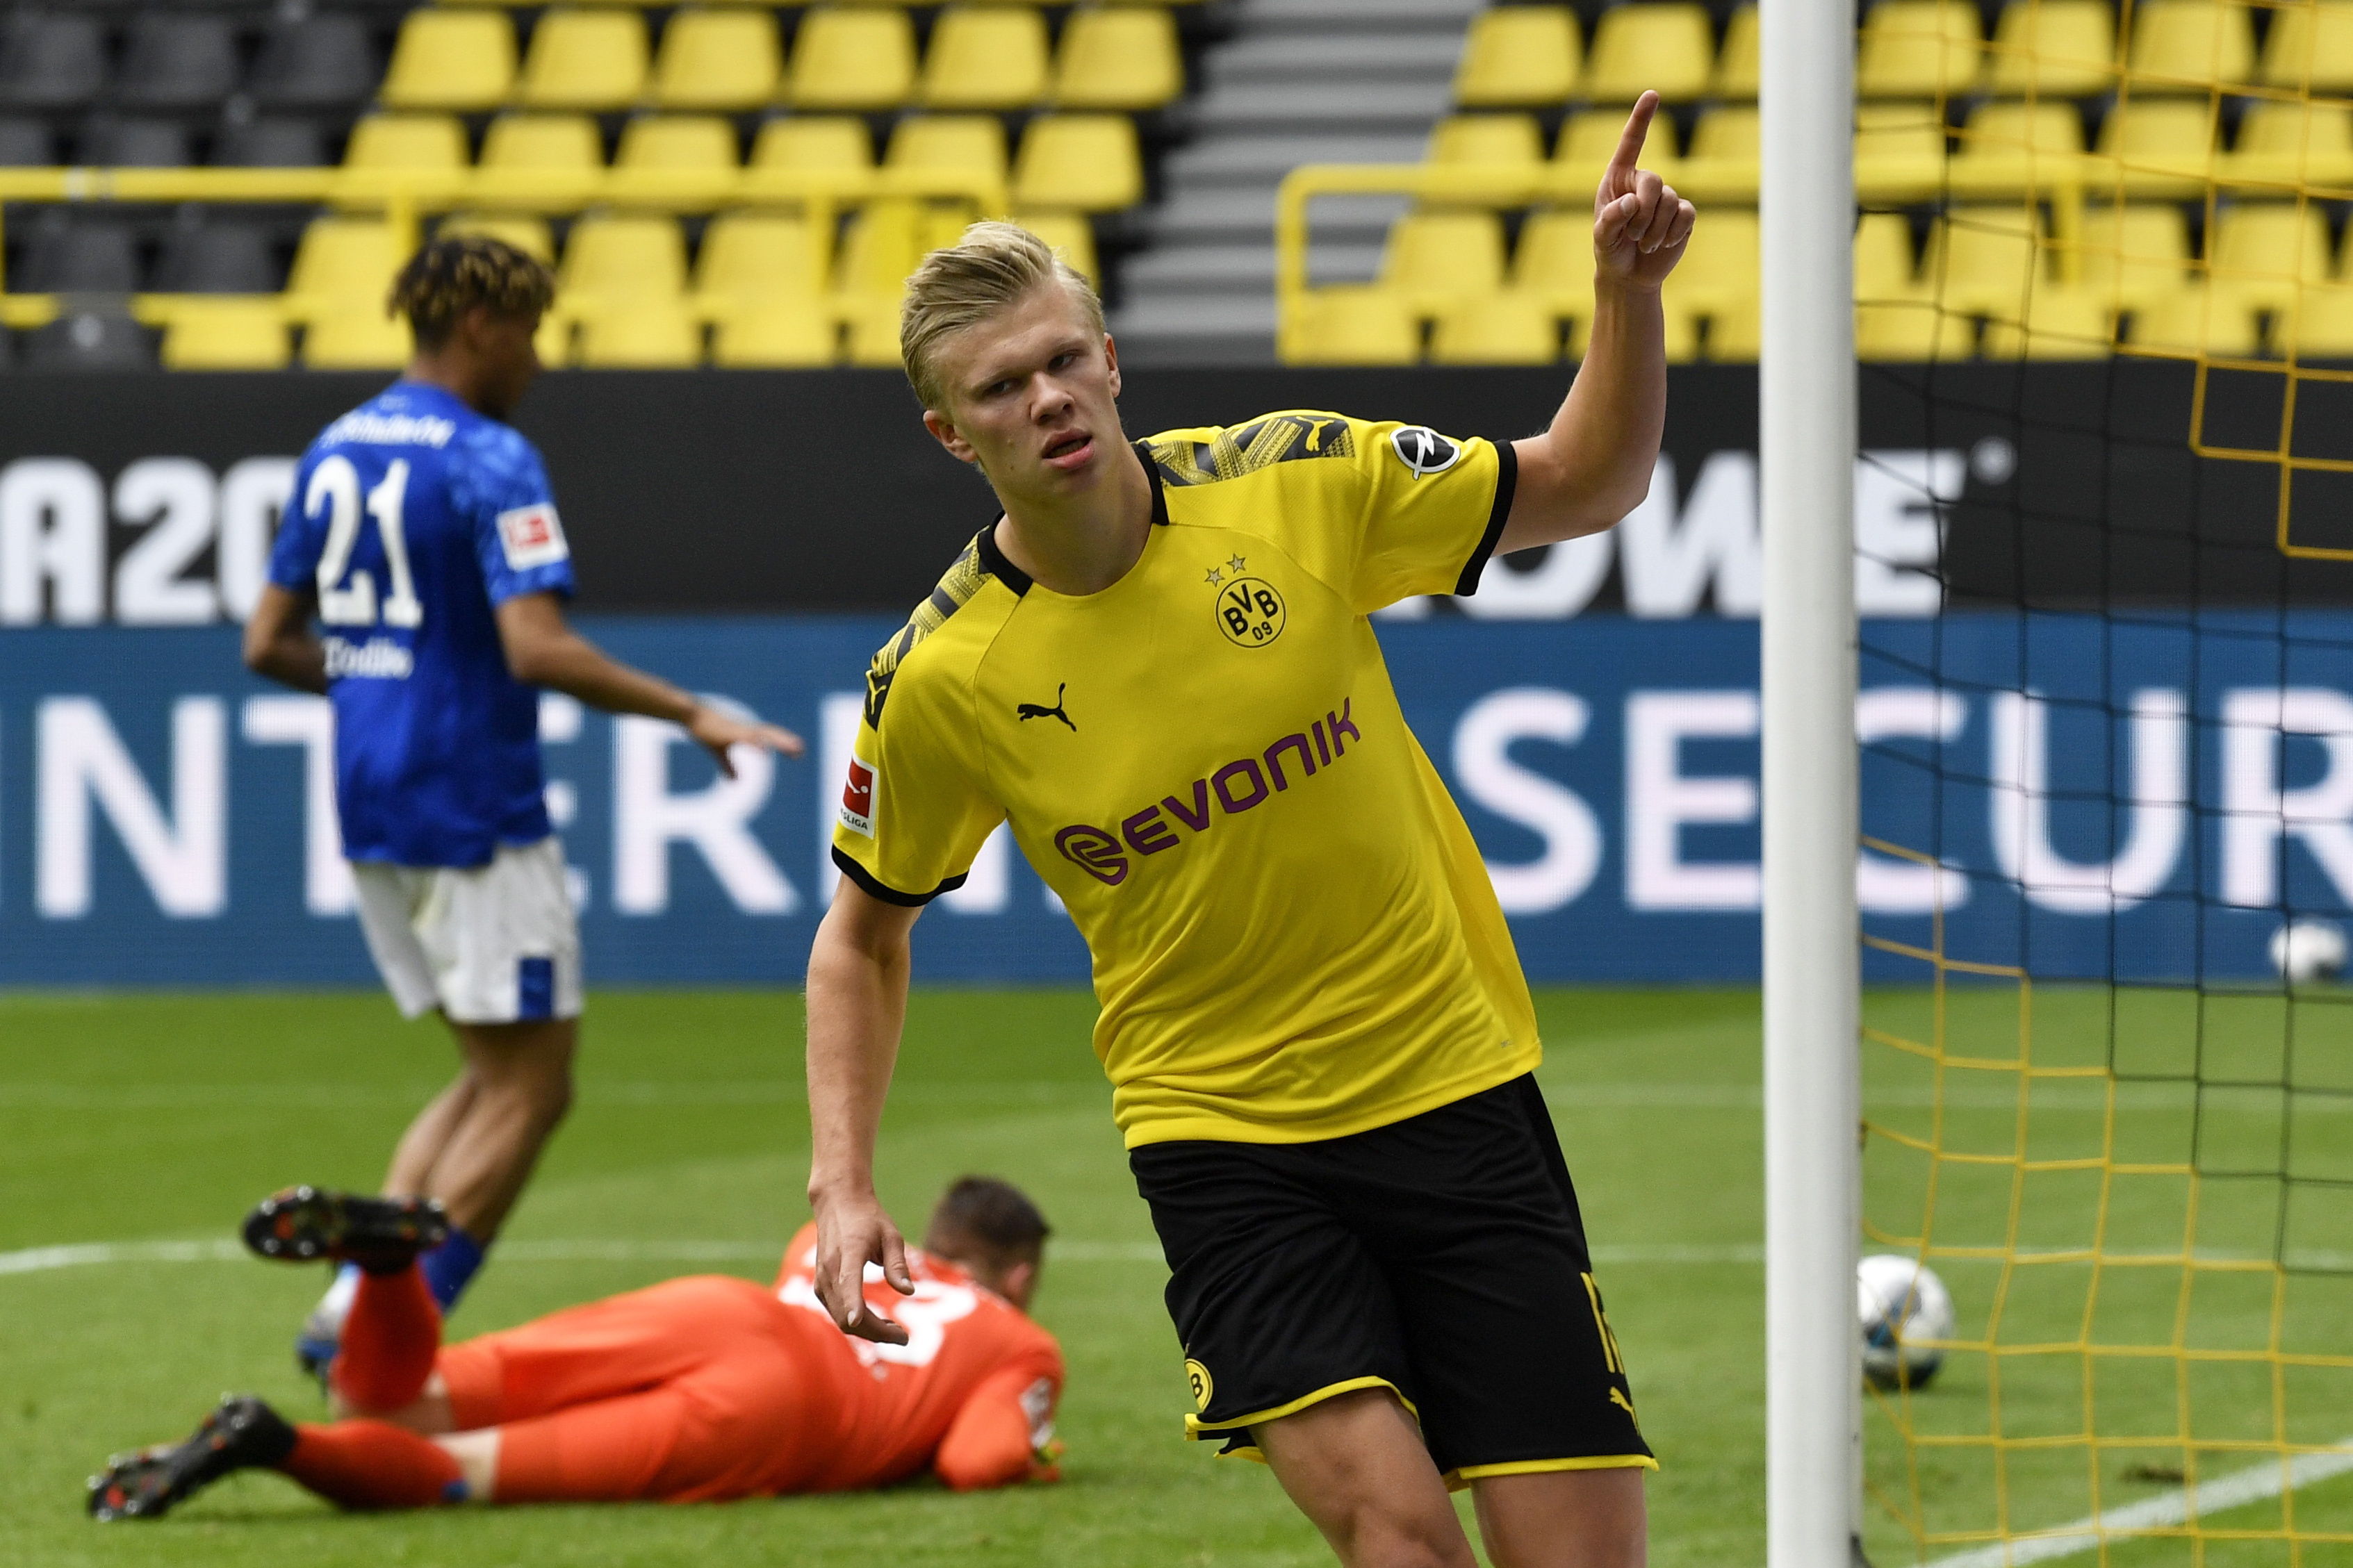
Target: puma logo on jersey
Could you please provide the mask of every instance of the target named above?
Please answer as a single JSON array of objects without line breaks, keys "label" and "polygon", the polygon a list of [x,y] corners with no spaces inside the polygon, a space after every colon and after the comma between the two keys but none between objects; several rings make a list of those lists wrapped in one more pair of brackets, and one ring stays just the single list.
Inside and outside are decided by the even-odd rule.
[{"label": "puma logo on jersey", "polygon": [[1067,686],[1067,682],[1058,685],[1057,700],[1051,707],[1028,702],[1017,704],[1017,722],[1025,722],[1032,719],[1050,717],[1060,721],[1075,734],[1076,727],[1064,710],[1064,700]]}]

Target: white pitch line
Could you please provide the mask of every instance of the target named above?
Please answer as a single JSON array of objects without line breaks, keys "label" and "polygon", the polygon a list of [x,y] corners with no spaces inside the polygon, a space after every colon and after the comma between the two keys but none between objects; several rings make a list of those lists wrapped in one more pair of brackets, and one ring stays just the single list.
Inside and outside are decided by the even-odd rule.
[{"label": "white pitch line", "polygon": [[[2181,1525],[2192,1512],[2191,1488],[2183,1488],[2074,1521],[2046,1533],[2037,1533],[1937,1559],[1929,1568],[2016,1568],[2094,1551],[2104,1543]],[[2201,1518],[2279,1495],[2353,1470],[2353,1436],[2337,1440],[2337,1451],[2304,1453],[2283,1463],[2268,1462],[2195,1485],[2196,1511]]]}]

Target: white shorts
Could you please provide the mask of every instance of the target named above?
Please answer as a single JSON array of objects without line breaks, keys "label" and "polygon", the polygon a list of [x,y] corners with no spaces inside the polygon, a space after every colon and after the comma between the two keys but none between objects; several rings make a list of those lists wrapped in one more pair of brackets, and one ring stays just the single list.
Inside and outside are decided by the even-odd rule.
[{"label": "white shorts", "polygon": [[382,862],[352,862],[360,921],[370,952],[402,1015],[412,1019],[438,1006],[455,1023],[489,1024],[578,1016],[582,1009],[580,945],[560,840],[553,836],[528,845],[500,847],[489,865],[472,868],[404,867]]}]

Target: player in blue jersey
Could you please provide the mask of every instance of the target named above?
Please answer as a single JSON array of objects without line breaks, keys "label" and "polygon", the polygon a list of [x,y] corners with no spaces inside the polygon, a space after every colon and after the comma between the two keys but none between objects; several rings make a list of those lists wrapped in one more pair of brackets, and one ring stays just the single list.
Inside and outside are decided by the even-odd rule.
[{"label": "player in blue jersey", "polygon": [[[431,242],[403,268],[388,301],[413,327],[417,353],[400,381],[326,427],[303,456],[273,549],[269,584],[245,631],[245,662],[260,674],[332,698],[335,717],[336,803],[368,949],[404,1016],[439,1010],[458,1041],[463,1070],[414,1121],[393,1155],[385,1192],[439,1199],[452,1222],[448,1238],[420,1261],[445,1313],[471,1277],[568,1104],[582,990],[579,943],[561,848],[547,814],[538,739],[539,688],[554,689],[605,710],[674,721],[731,773],[729,748],[745,744],[797,755],[802,744],[790,731],[724,714],[674,686],[611,659],[567,626],[562,605],[575,586],[569,552],[539,452],[503,420],[540,370],[533,338],[554,287],[540,262],[499,241],[470,236]],[[355,1279],[344,1278],[306,1323],[300,1353],[314,1369],[330,1359]]]}]

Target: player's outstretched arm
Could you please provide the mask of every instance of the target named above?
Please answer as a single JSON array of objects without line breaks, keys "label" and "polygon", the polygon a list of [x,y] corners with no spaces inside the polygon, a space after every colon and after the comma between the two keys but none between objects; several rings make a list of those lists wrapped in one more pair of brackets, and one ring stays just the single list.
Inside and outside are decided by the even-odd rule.
[{"label": "player's outstretched arm", "polygon": [[300,690],[323,694],[328,689],[322,645],[311,626],[311,599],[274,584],[267,584],[245,626],[242,647],[243,662],[255,672]]},{"label": "player's outstretched arm", "polygon": [[724,774],[734,776],[728,749],[740,743],[758,746],[787,755],[799,755],[805,748],[798,735],[779,727],[723,713],[666,681],[611,658],[568,626],[557,595],[552,593],[519,595],[498,605],[495,615],[508,670],[520,681],[560,690],[604,711],[638,714],[673,721],[712,754]]},{"label": "player's outstretched arm", "polygon": [[807,984],[807,1060],[813,1158],[808,1194],[818,1235],[814,1289],[843,1331],[881,1343],[906,1343],[906,1330],[868,1307],[863,1291],[865,1267],[875,1263],[902,1295],[913,1292],[902,1237],[876,1197],[872,1178],[876,1138],[902,1028],[910,969],[910,932],[920,910],[881,901],[844,878],[813,942]]},{"label": "player's outstretched arm", "polygon": [[1639,156],[1660,100],[1647,90],[1635,105],[1597,193],[1595,309],[1588,353],[1562,406],[1546,433],[1516,442],[1517,479],[1511,511],[1496,549],[1504,553],[1608,530],[1639,504],[1647,493],[1663,432],[1666,381],[1661,287],[1683,253],[1695,220],[1695,211],[1654,173],[1639,168]]}]

